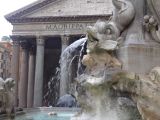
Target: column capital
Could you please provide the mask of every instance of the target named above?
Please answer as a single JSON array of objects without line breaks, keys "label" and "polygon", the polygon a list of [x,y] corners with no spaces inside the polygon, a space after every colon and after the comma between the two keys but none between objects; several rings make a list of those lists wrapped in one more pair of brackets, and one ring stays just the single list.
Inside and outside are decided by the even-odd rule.
[{"label": "column capital", "polygon": [[26,40],[21,40],[20,43],[22,49],[28,49],[29,45],[28,41]]},{"label": "column capital", "polygon": [[45,43],[45,41],[44,36],[36,36],[36,41],[37,45],[44,45]]},{"label": "column capital", "polygon": [[10,38],[11,38],[13,42],[12,42],[14,46],[16,45],[20,45],[20,36],[10,36]]},{"label": "column capital", "polygon": [[67,41],[69,40],[70,36],[68,35],[61,35],[61,39]]},{"label": "column capital", "polygon": [[62,44],[67,44],[68,45],[70,37],[69,35],[61,35],[61,38]]},{"label": "column capital", "polygon": [[29,53],[33,55],[37,54],[36,53],[36,46],[32,44],[31,44],[29,48]]},{"label": "column capital", "polygon": [[13,45],[14,46],[19,46],[20,45],[20,41],[18,40],[12,40],[13,42],[12,41]]}]

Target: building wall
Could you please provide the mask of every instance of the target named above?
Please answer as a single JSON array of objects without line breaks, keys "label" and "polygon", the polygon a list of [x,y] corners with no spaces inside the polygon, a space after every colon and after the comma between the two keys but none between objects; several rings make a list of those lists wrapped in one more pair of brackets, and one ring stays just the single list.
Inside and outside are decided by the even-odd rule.
[{"label": "building wall", "polygon": [[0,77],[2,77],[4,79],[8,78],[9,76],[10,78],[11,72],[11,58],[12,54],[11,50],[12,52],[11,46],[12,46],[10,42],[0,42]]}]

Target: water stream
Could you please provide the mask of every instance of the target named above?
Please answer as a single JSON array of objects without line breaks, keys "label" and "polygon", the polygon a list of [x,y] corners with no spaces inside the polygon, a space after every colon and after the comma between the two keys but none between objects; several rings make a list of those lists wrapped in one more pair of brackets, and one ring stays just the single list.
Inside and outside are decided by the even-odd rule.
[{"label": "water stream", "polygon": [[[60,88],[61,90],[59,91],[62,91],[62,95],[60,96],[67,94],[66,92],[71,90],[69,89],[72,89],[71,86],[71,76],[70,78],[71,72],[74,72],[71,69],[71,65],[73,61],[77,56],[78,59],[82,59],[80,57],[82,53],[84,46],[85,43],[87,39],[85,38],[81,38],[83,39],[80,39],[76,41],[67,47],[61,55],[60,64],[61,68],[60,77],[61,75],[60,79],[61,78]],[[80,61],[78,64],[78,68],[80,69]]]}]

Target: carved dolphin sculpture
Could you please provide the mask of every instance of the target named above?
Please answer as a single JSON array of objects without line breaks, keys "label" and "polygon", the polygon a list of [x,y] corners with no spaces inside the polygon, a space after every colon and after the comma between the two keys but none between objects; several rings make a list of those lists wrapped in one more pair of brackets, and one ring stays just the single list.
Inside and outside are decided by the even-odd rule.
[{"label": "carved dolphin sculpture", "polygon": [[115,7],[115,9],[112,18],[108,21],[106,21],[98,20],[94,26],[90,26],[87,28],[88,46],[87,46],[89,51],[91,51],[96,47],[101,48],[107,50],[112,50],[116,49],[117,46],[119,41],[120,36],[123,30],[131,23],[134,18],[135,14],[135,10],[133,5],[130,1],[124,0],[112,0],[113,4]]}]

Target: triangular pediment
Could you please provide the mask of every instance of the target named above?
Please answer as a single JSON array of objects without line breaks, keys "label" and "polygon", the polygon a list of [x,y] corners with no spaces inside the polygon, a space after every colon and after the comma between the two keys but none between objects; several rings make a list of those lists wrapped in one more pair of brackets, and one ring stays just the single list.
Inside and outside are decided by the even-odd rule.
[{"label": "triangular pediment", "polygon": [[6,14],[6,19],[10,19],[27,18],[34,18],[55,17],[72,16],[78,16],[85,15],[83,16],[102,15],[107,15],[112,13],[113,8],[111,0],[40,0],[36,2],[25,7],[7,15]]}]

